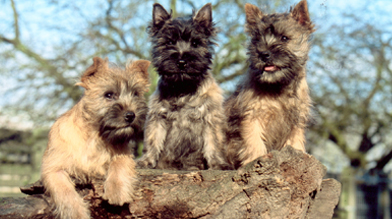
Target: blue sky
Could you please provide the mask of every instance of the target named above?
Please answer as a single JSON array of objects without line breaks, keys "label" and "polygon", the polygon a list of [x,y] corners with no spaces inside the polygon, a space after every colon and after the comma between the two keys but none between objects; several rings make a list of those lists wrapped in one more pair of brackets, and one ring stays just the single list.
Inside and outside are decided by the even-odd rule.
[{"label": "blue sky", "polygon": [[[47,0],[23,1],[16,0],[17,7],[22,17],[21,22],[22,27],[26,28],[25,34],[47,34],[47,36],[53,36],[56,32],[46,32],[42,31],[42,25],[49,26],[54,26],[60,23],[64,23],[64,28],[67,28],[70,33],[79,29],[84,28],[78,17],[74,16],[75,10],[72,10],[72,4],[86,5],[86,9],[81,13],[88,19],[94,19],[98,12],[94,10],[88,10],[100,4],[100,1],[74,1],[68,5],[65,0],[62,4],[68,6],[68,10],[59,10],[47,3]],[[390,18],[389,12],[392,11],[392,2],[388,0],[365,1],[361,0],[314,0],[308,2],[312,18],[318,28],[323,28],[324,24],[338,23],[342,22],[340,16],[341,12],[352,13],[356,11],[360,11],[365,7],[367,11],[367,15],[370,20],[387,22]],[[6,22],[12,20],[12,13],[9,1],[1,1],[2,12],[0,14],[0,20],[7,21],[0,25],[0,32],[12,34],[12,29]],[[186,4],[178,1],[179,10],[190,13],[192,9]],[[151,1],[151,5],[144,10],[139,12],[141,16],[151,15],[152,5],[153,1]],[[202,0],[200,1],[194,1],[195,6],[199,8],[206,3],[211,1]],[[60,40],[65,37],[69,37],[72,35],[66,36],[62,36],[47,38],[53,41]],[[165,8],[169,9],[168,1],[159,1]],[[292,0],[290,5],[287,5],[287,10],[292,5],[298,2],[298,0]],[[40,46],[46,47],[41,40]],[[33,40],[35,36],[26,36]],[[219,23],[219,19],[214,21]],[[46,42],[50,45],[50,40]]]}]

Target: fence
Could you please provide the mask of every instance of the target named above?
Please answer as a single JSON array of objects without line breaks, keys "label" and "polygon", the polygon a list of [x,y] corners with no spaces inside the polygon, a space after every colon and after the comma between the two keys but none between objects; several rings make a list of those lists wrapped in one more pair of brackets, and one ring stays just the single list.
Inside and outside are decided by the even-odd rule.
[{"label": "fence", "polygon": [[47,131],[38,130],[32,131],[16,131],[2,128],[0,131],[0,197],[10,197],[23,196],[18,187],[34,182],[39,179],[39,174],[40,162],[47,140]]}]

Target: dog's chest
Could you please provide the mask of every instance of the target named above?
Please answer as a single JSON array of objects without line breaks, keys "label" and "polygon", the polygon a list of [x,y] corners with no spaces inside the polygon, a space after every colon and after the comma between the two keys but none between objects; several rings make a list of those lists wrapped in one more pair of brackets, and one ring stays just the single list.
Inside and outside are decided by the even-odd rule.
[{"label": "dog's chest", "polygon": [[169,126],[171,126],[187,128],[191,127],[193,130],[197,125],[201,125],[204,123],[207,112],[207,107],[201,103],[201,101],[197,99],[196,100],[192,100],[184,98],[176,101],[167,102],[169,103],[164,106],[166,113],[166,119]]},{"label": "dog's chest", "polygon": [[194,100],[190,100],[184,98],[177,101],[173,101],[166,105],[166,119],[167,130],[166,143],[166,147],[175,150],[182,147],[190,147],[197,151],[200,150],[196,148],[202,148],[204,136],[204,132],[206,131],[207,107],[201,103],[198,99]]},{"label": "dog's chest", "polygon": [[88,175],[101,176],[105,176],[109,167],[110,159],[111,161],[111,156],[108,150],[98,144],[101,142],[97,142],[94,140],[89,141],[91,142],[87,142],[87,147],[85,152],[80,155],[81,159],[79,161],[83,170],[84,173]]},{"label": "dog's chest", "polygon": [[272,99],[266,98],[262,98],[253,100],[247,107],[247,120],[252,127],[259,126],[258,130],[262,133],[257,133],[263,140],[269,150],[276,147],[281,148],[289,136],[294,124],[293,123],[294,110],[286,105],[278,101]]}]

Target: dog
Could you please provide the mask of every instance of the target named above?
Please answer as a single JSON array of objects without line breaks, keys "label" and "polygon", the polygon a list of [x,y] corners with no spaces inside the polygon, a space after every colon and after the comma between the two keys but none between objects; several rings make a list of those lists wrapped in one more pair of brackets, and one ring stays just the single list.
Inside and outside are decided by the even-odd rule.
[{"label": "dog", "polygon": [[93,178],[104,178],[104,192],[102,198],[108,200],[108,204],[121,205],[133,201],[134,188],[137,176],[131,148],[140,140],[147,112],[147,104],[144,95],[149,90],[149,83],[148,68],[151,62],[144,60],[133,61],[125,70],[113,65],[106,60],[95,56],[93,65],[86,70],[77,84],[85,89],[84,95],[78,103],[55,122],[50,131],[48,144],[42,160],[41,179],[46,191],[54,202],[56,216],[63,219],[85,219],[90,218],[89,206],[76,191],[73,178],[85,183],[89,183]]},{"label": "dog", "polygon": [[236,169],[273,150],[278,150],[289,145],[296,149],[305,152],[305,129],[311,118],[311,101],[306,80],[306,64],[310,47],[309,41],[314,30],[314,26],[310,19],[306,0],[302,0],[287,13],[264,14],[258,7],[251,4],[245,4],[246,20],[246,31],[250,38],[248,49],[249,60],[250,66],[244,78],[238,85],[236,90],[224,103],[225,114],[227,118],[226,140],[227,144],[227,158],[232,166]]},{"label": "dog", "polygon": [[150,99],[144,135],[144,154],[137,164],[141,168],[148,168],[186,170],[220,169],[225,167],[225,163],[222,145],[224,137],[223,127],[225,120],[223,108],[223,95],[222,91],[209,71],[212,61],[214,41],[217,32],[212,19],[212,11],[211,4],[207,4],[190,16],[174,18],[157,2],[153,7],[153,18],[148,30],[152,43],[152,62],[160,77],[157,88]]}]

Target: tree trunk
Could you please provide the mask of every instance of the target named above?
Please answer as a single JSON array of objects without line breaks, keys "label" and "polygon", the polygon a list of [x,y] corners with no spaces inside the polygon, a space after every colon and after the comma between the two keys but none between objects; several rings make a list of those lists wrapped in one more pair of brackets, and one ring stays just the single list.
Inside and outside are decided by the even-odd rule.
[{"label": "tree trunk", "polygon": [[[333,179],[322,179],[326,172],[326,168],[312,156],[295,150],[290,147],[286,147],[281,152],[275,151],[260,158],[237,171],[221,171],[217,170],[195,171],[176,171],[149,169],[139,169],[139,181],[135,201],[128,205],[120,206],[112,206],[100,198],[103,190],[102,179],[91,185],[78,185],[78,190],[90,203],[93,218],[195,218],[211,219],[272,218],[332,218],[334,209],[339,200],[341,184]],[[25,193],[35,194],[22,198],[0,198],[0,218],[52,218],[49,198],[45,195],[36,193],[42,193],[43,189],[41,185],[32,186],[21,188]]]}]

